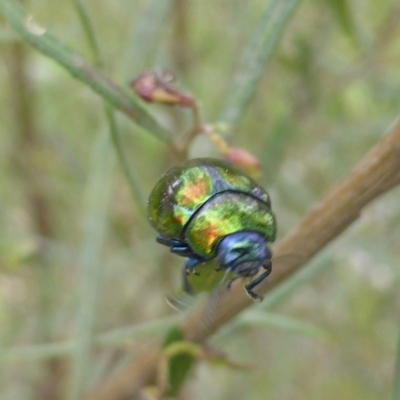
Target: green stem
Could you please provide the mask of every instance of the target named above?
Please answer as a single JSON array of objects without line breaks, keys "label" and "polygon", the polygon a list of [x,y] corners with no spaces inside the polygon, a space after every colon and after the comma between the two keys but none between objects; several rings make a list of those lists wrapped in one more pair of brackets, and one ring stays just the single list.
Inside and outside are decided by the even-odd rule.
[{"label": "green stem", "polygon": [[[92,363],[95,329],[95,324],[98,312],[99,295],[103,273],[103,264],[101,258],[102,252],[101,248],[104,244],[107,231],[107,211],[112,185],[112,177],[115,163],[111,150],[110,142],[101,136],[99,145],[96,149],[96,154],[91,184],[88,188],[89,201],[87,205],[85,230],[81,255],[81,291],[79,299],[76,328],[76,344],[73,354],[73,364],[69,397],[72,400],[77,400],[83,398],[91,371],[93,367]],[[74,0],[75,5],[95,60],[95,64],[99,69],[104,69],[104,64],[95,32],[94,27],[84,4],[81,0]],[[111,107],[105,102],[105,110],[110,132],[112,137],[119,134]],[[102,198],[96,199],[101,191],[103,195]]]},{"label": "green stem", "polygon": [[141,212],[137,213],[140,215],[146,215],[146,209],[147,199],[144,194],[138,178],[134,170],[130,166],[124,148],[122,141],[122,137],[118,128],[117,127],[115,117],[112,108],[106,105],[106,115],[109,121],[109,125],[112,142],[114,147],[121,167],[126,178],[133,197],[135,199],[139,209]]},{"label": "green stem", "polygon": [[154,68],[154,57],[159,50],[159,42],[162,38],[163,30],[165,23],[171,12],[172,6],[175,0],[147,0],[140,17],[132,26],[132,30],[128,36],[130,38],[127,42],[126,49],[123,53],[125,54],[120,64],[121,74],[127,81],[131,81],[135,77],[142,73],[146,70],[150,70]]},{"label": "green stem", "polygon": [[[145,215],[146,204],[146,200],[141,187],[139,179],[136,175],[134,170],[130,166],[125,153],[121,134],[116,122],[115,115],[112,109],[109,105],[105,104],[105,113],[108,123],[113,145],[115,149],[119,162],[127,180],[133,197],[136,201],[140,210],[139,215]],[[105,63],[101,53],[100,46],[97,40],[94,26],[92,22],[86,7],[82,0],[74,0],[80,19],[90,46],[94,56],[96,66],[101,69],[105,69]]]},{"label": "green stem", "polygon": [[395,364],[394,369],[393,381],[392,396],[392,400],[399,400],[400,398],[400,330],[399,332],[399,336],[397,346],[397,351]]},{"label": "green stem", "polygon": [[[221,114],[219,119],[235,126],[244,113],[248,105],[254,96],[256,89],[265,69],[266,65],[277,47],[287,24],[300,2],[300,0],[287,0],[282,6],[282,0],[271,0],[264,13],[249,46],[245,50],[242,57],[241,65],[235,79],[234,83],[230,92],[226,97],[228,99],[225,108]],[[278,9],[278,15],[274,17],[275,9]]]},{"label": "green stem", "polygon": [[153,134],[161,140],[167,143],[172,143],[172,133],[160,126],[148,112],[130,95],[104,75],[101,71],[86,62],[82,56],[71,49],[64,45],[51,35],[36,25],[32,18],[25,10],[17,0],[2,0],[0,3],[0,11],[15,30],[19,32],[28,43],[45,55],[49,57],[62,66],[74,77],[83,82],[117,109],[134,121],[142,128]]},{"label": "green stem", "polygon": [[80,268],[80,288],[76,327],[76,344],[74,354],[74,366],[72,374],[71,390],[69,399],[77,400],[82,398],[90,375],[91,367],[95,325],[98,307],[99,293],[103,274],[104,260],[103,250],[106,242],[108,209],[112,190],[112,181],[115,159],[108,135],[101,135],[95,147],[95,156],[93,162],[93,167],[86,195],[86,206],[83,214],[85,218],[82,245],[78,264]]},{"label": "green stem", "polygon": [[[115,329],[100,335],[94,339],[93,344],[95,348],[104,348],[119,347],[123,346],[127,343],[133,343],[134,340],[138,340],[142,338],[158,337],[164,335],[174,325],[178,323],[180,316],[174,315],[137,325]],[[78,341],[66,341],[68,342],[51,343],[27,346],[17,346],[3,351],[2,355],[7,361],[34,361],[56,357],[63,357],[71,354],[76,351],[78,345]]]},{"label": "green stem", "polygon": [[82,27],[83,27],[88,41],[93,54],[95,63],[98,68],[104,69],[105,65],[101,52],[99,44],[96,37],[95,29],[86,7],[82,0],[74,0],[75,6],[78,12],[79,17],[81,21]]}]

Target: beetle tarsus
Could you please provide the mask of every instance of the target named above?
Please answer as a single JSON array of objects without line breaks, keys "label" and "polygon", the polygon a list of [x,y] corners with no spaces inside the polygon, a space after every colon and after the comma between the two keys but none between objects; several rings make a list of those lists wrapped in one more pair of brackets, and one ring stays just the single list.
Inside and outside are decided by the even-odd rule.
[{"label": "beetle tarsus", "polygon": [[182,241],[178,239],[174,239],[166,238],[160,235],[156,238],[157,242],[166,246],[170,247],[170,251],[173,253],[177,254],[184,257],[191,257],[193,254],[193,252],[189,245]]},{"label": "beetle tarsus", "polygon": [[263,300],[263,296],[260,295],[251,290],[248,290],[246,287],[246,293],[250,296],[253,301],[256,301],[261,302]]},{"label": "beetle tarsus", "polygon": [[194,294],[193,289],[189,283],[187,277],[188,274],[184,264],[182,275],[182,284],[184,292],[188,293],[188,294],[192,295]]},{"label": "beetle tarsus", "polygon": [[230,290],[233,282],[238,279],[238,277],[234,277],[228,281],[227,285],[227,289]]},{"label": "beetle tarsus", "polygon": [[172,239],[166,238],[161,235],[158,235],[156,239],[157,242],[166,246],[171,247],[174,245],[180,244],[182,242],[176,239]]},{"label": "beetle tarsus", "polygon": [[196,268],[196,266],[204,262],[205,261],[201,258],[190,256],[186,261],[184,265],[184,269],[187,275],[191,273],[197,275],[199,275],[198,274],[195,268]]},{"label": "beetle tarsus", "polygon": [[244,286],[247,293],[253,300],[257,301],[261,301],[263,300],[263,296],[259,295],[252,290],[268,277],[271,272],[272,268],[272,266],[271,262],[270,262],[262,266],[267,270],[259,276],[248,284]]}]

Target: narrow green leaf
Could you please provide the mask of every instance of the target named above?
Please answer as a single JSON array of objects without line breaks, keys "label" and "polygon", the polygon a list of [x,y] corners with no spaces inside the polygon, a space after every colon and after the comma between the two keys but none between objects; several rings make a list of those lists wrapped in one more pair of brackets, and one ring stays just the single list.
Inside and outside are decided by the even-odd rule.
[{"label": "narrow green leaf", "polygon": [[328,0],[327,3],[329,5],[343,30],[349,37],[355,38],[355,34],[356,30],[354,24],[351,14],[350,8],[347,0]]},{"label": "narrow green leaf", "polygon": [[[169,388],[168,395],[173,396],[177,394],[185,381],[189,373],[195,362],[195,358],[191,354],[187,353],[188,354],[181,354],[171,357],[168,361],[168,378]],[[184,340],[183,335],[179,327],[175,326],[168,332],[166,336],[163,345],[163,349],[174,343]]]},{"label": "narrow green leaf", "polygon": [[393,381],[392,394],[392,400],[399,400],[400,398],[400,329],[399,332],[399,336],[397,346],[396,359],[394,369]]},{"label": "narrow green leaf", "polygon": [[[105,112],[108,123],[113,145],[114,145],[122,170],[124,173],[134,198],[140,211],[137,215],[145,215],[146,205],[147,200],[144,195],[139,179],[135,171],[131,168],[124,150],[122,136],[117,126],[117,122],[112,108],[106,103],[105,106]],[[74,0],[82,25],[84,28],[86,35],[94,56],[96,66],[104,70],[105,65],[98,41],[94,26],[84,2],[81,0]]]},{"label": "narrow green leaf", "polygon": [[125,54],[126,54],[122,67],[123,76],[127,76],[127,81],[131,79],[145,70],[154,69],[153,60],[158,50],[158,45],[165,27],[165,21],[170,13],[173,4],[173,0],[149,0],[137,23],[132,25],[132,30]]},{"label": "narrow green leaf", "polygon": [[284,282],[266,296],[260,306],[262,308],[266,310],[271,310],[284,302],[295,293],[296,289],[298,289],[309,282],[325,270],[331,267],[333,262],[331,254],[328,252],[322,257],[320,257],[316,260],[312,260],[309,265],[298,272]]},{"label": "narrow green leaf", "polygon": [[28,14],[19,2],[15,0],[2,0],[0,3],[0,11],[15,30],[19,32],[25,40],[40,52],[52,59],[63,67],[74,77],[83,82],[117,109],[134,121],[142,128],[148,131],[167,143],[172,142],[172,134],[158,124],[150,114],[148,114],[144,107],[122,88],[118,86],[92,65],[87,62],[82,56],[66,46],[59,41],[49,33],[34,20],[32,16]]},{"label": "narrow green leaf", "polygon": [[84,228],[81,253],[79,259],[80,273],[80,291],[78,297],[78,311],[76,327],[76,343],[74,355],[74,365],[70,398],[76,400],[81,399],[85,390],[90,371],[91,359],[94,342],[94,333],[95,323],[98,307],[98,299],[101,283],[104,264],[103,255],[107,231],[107,222],[109,201],[112,188],[112,181],[115,159],[108,135],[102,134],[95,146],[95,155],[89,184],[87,188],[84,214]]},{"label": "narrow green leaf", "polygon": [[253,308],[243,314],[238,322],[246,326],[259,327],[268,327],[266,328],[274,327],[289,333],[299,334],[321,340],[326,340],[329,336],[326,331],[318,327],[290,317],[266,312],[258,309]]},{"label": "narrow green leaf", "polygon": [[[97,336],[93,341],[93,345],[97,348],[107,348],[124,346],[128,342],[132,343],[134,340],[147,339],[154,337],[158,337],[171,328],[172,325],[176,325],[181,316],[174,315],[141,324],[115,329]],[[49,343],[36,345],[18,346],[4,350],[2,356],[8,361],[35,361],[48,358],[59,357],[70,355],[76,351],[77,341],[65,341],[67,342]]]},{"label": "narrow green leaf", "polygon": [[219,119],[232,125],[235,125],[244,113],[248,105],[254,96],[258,84],[264,72],[266,66],[274,51],[277,47],[282,36],[285,28],[300,2],[300,0],[288,0],[284,2],[280,0],[271,0],[267,6],[250,44],[248,45],[243,54],[240,67],[230,91],[226,97],[228,99],[225,108],[221,114]]}]

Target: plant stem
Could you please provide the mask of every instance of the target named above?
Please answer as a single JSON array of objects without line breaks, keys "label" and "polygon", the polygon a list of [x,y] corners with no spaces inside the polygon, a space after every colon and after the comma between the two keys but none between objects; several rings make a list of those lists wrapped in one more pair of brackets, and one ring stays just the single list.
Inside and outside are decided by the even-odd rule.
[{"label": "plant stem", "polygon": [[146,71],[154,68],[154,60],[155,56],[158,52],[158,47],[160,39],[162,39],[163,29],[165,26],[165,22],[170,15],[174,0],[148,0],[145,5],[140,17],[136,23],[132,25],[132,31],[129,35],[129,39],[125,51],[122,53],[126,55],[122,60],[121,65],[121,75],[128,81]]},{"label": "plant stem", "polygon": [[[353,222],[358,218],[363,208],[376,198],[400,183],[400,122],[396,121],[390,132],[371,150],[351,173],[339,183],[318,203],[311,210],[295,229],[280,242],[274,251],[277,261],[274,265],[274,270],[267,282],[259,287],[259,293],[269,292],[295,273],[312,257],[340,234]],[[240,312],[252,304],[241,285],[233,285],[230,291],[226,291],[220,296],[212,316],[207,315],[207,325],[204,324],[206,314],[209,309],[207,304],[196,309],[184,322],[182,327],[185,339],[190,341],[201,342],[205,340]],[[122,371],[112,380],[93,391],[89,396],[88,400],[121,400],[129,396],[133,396],[145,386],[150,385],[155,381],[158,362],[157,350],[153,349],[151,355],[147,354],[140,358],[131,366]],[[283,255],[296,254],[291,263],[287,263]]]},{"label": "plant stem", "polygon": [[[158,337],[162,334],[166,334],[170,328],[178,323],[180,315],[167,316],[169,317],[160,318],[147,322],[126,327],[114,329],[96,336],[93,341],[94,348],[103,348],[122,347],[128,343],[133,343],[143,338]],[[58,357],[63,357],[71,355],[77,349],[77,342],[73,340],[64,342],[48,343],[35,345],[17,346],[11,348],[5,351],[2,355],[8,361],[20,361],[27,362]]]},{"label": "plant stem", "polygon": [[396,358],[394,368],[393,380],[392,395],[392,400],[399,400],[400,398],[400,329],[399,332],[399,336],[397,346]]},{"label": "plant stem", "polygon": [[[260,23],[250,43],[243,53],[240,67],[230,91],[226,97],[228,100],[223,111],[220,116],[219,120],[235,126],[244,113],[255,93],[266,66],[273,53],[277,47],[287,24],[300,2],[300,0],[287,0],[282,7],[282,0],[271,0],[265,10]],[[278,9],[278,15],[274,18],[275,9]]]},{"label": "plant stem", "polygon": [[[54,265],[48,261],[48,249],[44,242],[49,239],[54,237],[54,230],[49,192],[46,190],[47,186],[42,184],[49,172],[43,169],[43,155],[40,151],[44,145],[40,127],[34,110],[35,96],[34,85],[30,77],[29,70],[30,60],[27,54],[27,48],[20,42],[10,43],[10,81],[12,85],[9,90],[11,103],[10,110],[14,112],[16,148],[15,154],[17,154],[15,161],[16,170],[20,175],[24,185],[26,202],[32,222],[34,234],[37,238],[37,257],[32,269],[35,277],[35,283],[31,286],[35,288],[37,302],[36,306],[37,318],[36,341],[45,342],[52,340],[54,306],[56,299],[54,288],[57,284]],[[63,376],[61,372],[65,361],[48,358],[44,366],[49,379],[40,381],[35,390],[36,396],[40,398],[45,396],[53,400],[60,399],[60,389],[63,384]]]},{"label": "plant stem", "polygon": [[[101,258],[103,253],[101,249],[104,245],[107,232],[107,223],[108,205],[111,194],[112,182],[115,160],[112,154],[110,142],[100,135],[99,139],[100,143],[96,148],[91,185],[88,185],[88,207],[85,211],[85,229],[80,259],[81,274],[80,276],[81,282],[76,327],[76,345],[73,354],[73,366],[69,391],[69,400],[80,400],[86,391],[87,383],[93,368],[92,363],[95,329],[95,324],[98,312],[99,295],[103,273],[103,264]],[[79,0],[73,0],[94,56],[96,67],[103,69],[104,63],[91,19],[83,1]],[[111,137],[119,135],[113,111],[109,105],[105,102],[105,111]],[[101,198],[95,199],[102,192]]]},{"label": "plant stem", "polygon": [[112,179],[115,161],[109,136],[104,134],[99,137],[95,147],[92,171],[86,194],[86,202],[83,214],[84,216],[82,245],[79,257],[80,275],[80,288],[78,296],[79,301],[78,306],[76,326],[76,343],[74,354],[74,360],[69,399],[74,400],[82,399],[90,375],[92,352],[94,341],[94,331],[98,306],[99,292],[103,275],[104,259],[103,250],[106,242],[109,201],[112,189]]},{"label": "plant stem", "polygon": [[173,36],[171,52],[175,68],[179,76],[184,76],[188,74],[190,67],[190,57],[191,47],[189,41],[188,26],[189,22],[188,20],[190,3],[185,0],[173,0]]},{"label": "plant stem", "polygon": [[154,119],[132,96],[126,93],[124,89],[118,86],[92,65],[86,62],[82,56],[71,49],[64,45],[34,22],[32,16],[29,16],[19,2],[15,0],[2,0],[0,3],[0,11],[16,31],[22,35],[24,39],[39,51],[52,59],[63,67],[74,77],[82,81],[94,91],[101,96],[108,102],[135,122],[142,128],[153,134],[161,140],[167,143],[172,143],[172,133],[160,126]]},{"label": "plant stem", "polygon": [[[129,185],[133,198],[135,199],[139,209],[138,215],[145,215],[146,205],[146,200],[138,178],[134,170],[130,166],[125,153],[121,134],[118,128],[115,116],[112,107],[105,102],[105,114],[108,122],[110,134],[112,139],[112,143],[115,149],[120,165]],[[79,15],[94,56],[94,61],[97,67],[104,70],[105,66],[104,60],[102,56],[99,44],[97,40],[95,30],[86,7],[82,0],[74,0]]]},{"label": "plant stem", "polygon": [[[274,270],[269,279],[258,287],[258,291],[262,294],[268,292],[292,275],[312,257],[346,229],[353,222],[358,218],[363,208],[378,196],[399,184],[400,158],[400,121],[396,121],[389,135],[385,136],[364,158],[350,174],[335,186],[331,190],[320,202],[316,204],[294,230],[283,239],[274,249],[274,255],[277,260],[274,264]],[[188,340],[202,340],[213,332],[239,312],[251,304],[241,285],[237,285],[221,297],[221,304],[215,307],[217,311],[212,323],[206,328],[202,322],[204,310],[200,310],[187,320],[184,326],[185,336]],[[298,257],[290,257],[288,262],[287,257],[282,257],[291,253]]]}]

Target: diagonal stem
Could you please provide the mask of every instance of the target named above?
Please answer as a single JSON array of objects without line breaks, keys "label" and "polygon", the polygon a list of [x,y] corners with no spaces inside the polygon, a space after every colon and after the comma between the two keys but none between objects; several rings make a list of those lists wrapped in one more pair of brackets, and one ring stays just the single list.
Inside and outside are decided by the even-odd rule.
[{"label": "diagonal stem", "polygon": [[[260,286],[260,292],[265,293],[270,291],[296,272],[311,258],[345,230],[352,223],[358,218],[363,208],[376,198],[399,184],[400,168],[400,121],[398,120],[391,128],[389,133],[366,155],[351,173],[335,186],[321,201],[316,204],[295,229],[278,244],[275,250],[275,255],[278,260],[274,265],[274,270],[269,280]],[[251,302],[240,285],[236,285],[229,291],[220,296],[215,312],[208,321],[207,327],[203,324],[204,316],[207,311],[207,304],[197,309],[183,322],[182,329],[186,340],[197,342],[201,342],[205,340],[240,312],[251,304]],[[139,391],[144,386],[154,383],[157,369],[157,350],[153,349],[152,354],[148,353],[114,378],[91,393],[88,400],[120,400]],[[284,262],[281,256],[287,254],[299,254],[290,264]]]},{"label": "diagonal stem", "polygon": [[35,22],[32,16],[28,14],[19,2],[15,0],[0,0],[0,12],[15,30],[31,45],[37,50],[52,59],[59,64],[74,77],[84,83],[102,97],[119,111],[135,122],[142,128],[153,134],[161,140],[167,143],[172,143],[172,133],[160,126],[157,122],[135,98],[131,96],[121,87],[112,81],[99,70],[85,60],[82,56],[63,44]]}]

